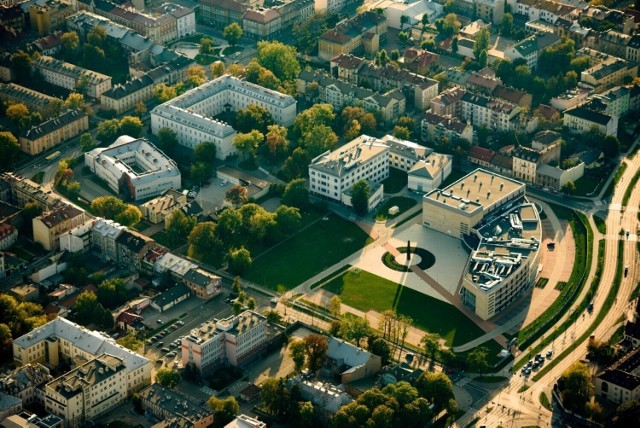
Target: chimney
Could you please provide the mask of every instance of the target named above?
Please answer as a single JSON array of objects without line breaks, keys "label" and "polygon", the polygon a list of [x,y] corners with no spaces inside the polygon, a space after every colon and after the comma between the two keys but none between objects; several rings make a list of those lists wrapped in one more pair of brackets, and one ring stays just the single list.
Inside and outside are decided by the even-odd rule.
[{"label": "chimney", "polygon": [[491,194],[491,193],[489,190],[487,193],[487,199],[489,199]]}]

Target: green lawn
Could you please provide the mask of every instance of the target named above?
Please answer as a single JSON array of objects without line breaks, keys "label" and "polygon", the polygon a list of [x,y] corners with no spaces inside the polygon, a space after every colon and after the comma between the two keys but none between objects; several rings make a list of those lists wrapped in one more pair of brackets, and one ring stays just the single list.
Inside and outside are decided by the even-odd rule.
[{"label": "green lawn", "polygon": [[[400,197],[396,196],[389,199],[378,208],[378,214],[383,215],[388,218],[392,218],[398,215],[402,214],[417,204],[417,202],[415,199],[404,197]],[[398,214],[394,215],[389,215],[388,210],[394,206],[398,206],[399,210]]]},{"label": "green lawn", "polygon": [[598,216],[593,216],[594,221],[599,232],[603,234],[606,234],[606,221],[600,217]]},{"label": "green lawn", "polygon": [[328,283],[324,288],[329,291],[339,295],[344,303],[357,309],[365,311],[372,309],[378,312],[393,308],[400,314],[408,315],[413,319],[415,326],[426,331],[437,333],[444,338],[448,346],[456,346],[461,345],[481,336],[484,332],[463,314],[452,305],[405,287],[401,287],[393,282],[365,271],[355,271],[351,270]]},{"label": "green lawn", "polygon": [[385,179],[382,183],[384,186],[384,193],[398,193],[406,186],[408,181],[406,172],[395,168],[389,168],[389,177]]},{"label": "green lawn", "polygon": [[268,251],[255,259],[251,269],[243,276],[249,280],[280,292],[284,292],[296,286],[365,246],[367,242],[368,235],[353,223],[332,214],[325,220],[319,221],[297,235]]},{"label": "green lawn", "polygon": [[152,237],[157,243],[166,247],[172,250],[179,248],[188,242],[184,239],[179,239],[174,242],[170,237],[164,230],[159,232],[155,233]]}]

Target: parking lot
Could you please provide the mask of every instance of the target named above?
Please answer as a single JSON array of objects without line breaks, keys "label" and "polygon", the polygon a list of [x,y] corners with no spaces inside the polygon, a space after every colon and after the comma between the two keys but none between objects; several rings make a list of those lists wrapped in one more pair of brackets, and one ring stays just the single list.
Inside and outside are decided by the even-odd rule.
[{"label": "parking lot", "polygon": [[216,211],[223,207],[225,195],[226,191],[233,185],[218,178],[212,178],[210,184],[203,186],[197,194],[195,199],[201,206],[205,212],[212,211]]}]

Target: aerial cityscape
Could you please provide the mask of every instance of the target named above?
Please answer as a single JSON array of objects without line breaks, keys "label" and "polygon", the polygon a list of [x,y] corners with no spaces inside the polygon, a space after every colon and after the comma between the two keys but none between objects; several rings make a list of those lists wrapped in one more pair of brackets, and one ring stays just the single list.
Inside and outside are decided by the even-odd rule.
[{"label": "aerial cityscape", "polygon": [[0,0],[0,428],[279,428],[445,428],[640,427],[640,0]]}]

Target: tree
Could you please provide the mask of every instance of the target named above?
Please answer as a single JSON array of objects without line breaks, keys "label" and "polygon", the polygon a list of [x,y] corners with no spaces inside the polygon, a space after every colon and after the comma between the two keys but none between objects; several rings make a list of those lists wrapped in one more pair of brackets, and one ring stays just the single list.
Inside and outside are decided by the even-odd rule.
[{"label": "tree", "polygon": [[62,47],[64,52],[66,56],[70,56],[75,52],[79,45],[79,38],[78,34],[74,31],[69,31],[71,32],[66,32],[62,34],[61,39]]},{"label": "tree", "polygon": [[[461,24],[457,17],[456,13],[450,13],[445,16],[442,22],[441,27],[442,25],[442,31],[445,35],[449,36],[454,34],[458,34],[461,27]],[[438,24],[435,25],[438,26]]]},{"label": "tree", "polygon": [[248,201],[248,191],[246,187],[239,184],[232,187],[226,191],[225,196],[225,200],[231,203],[236,208],[241,205]]},{"label": "tree", "polygon": [[632,400],[626,402],[622,404],[617,408],[613,417],[613,426],[616,428],[625,428],[635,426],[640,418],[640,400]]},{"label": "tree", "polygon": [[90,291],[83,291],[78,297],[74,306],[75,316],[76,321],[81,324],[85,325],[91,322],[94,318],[98,304],[96,295]]},{"label": "tree", "polygon": [[12,121],[18,128],[23,130],[28,128],[31,124],[31,114],[28,109],[26,105],[22,103],[14,103],[7,107],[5,111],[6,117]]},{"label": "tree", "polygon": [[376,337],[372,340],[371,336],[368,340],[368,350],[372,353],[381,357],[383,366],[390,361],[391,357],[391,350],[386,340],[380,337]]},{"label": "tree", "polygon": [[147,108],[144,102],[143,101],[139,101],[135,106],[134,113],[137,117],[141,118],[147,112]]},{"label": "tree", "polygon": [[276,209],[275,216],[276,227],[279,237],[290,236],[298,232],[300,228],[302,219],[299,208],[282,205]]},{"label": "tree", "polygon": [[202,66],[195,64],[187,68],[186,77],[186,81],[189,85],[193,87],[197,87],[201,85],[207,81],[207,78],[205,70]]},{"label": "tree", "polygon": [[228,43],[234,48],[237,43],[243,36],[243,31],[241,27],[238,23],[233,22],[224,28],[223,32],[223,36]]},{"label": "tree", "polygon": [[201,185],[208,180],[211,175],[212,170],[211,165],[204,162],[195,162],[190,169],[190,175],[193,180]]},{"label": "tree", "polygon": [[294,363],[294,371],[299,373],[304,366],[305,360],[305,354],[306,350],[304,340],[298,339],[289,344],[289,349],[290,355]]},{"label": "tree", "polygon": [[215,61],[214,63],[210,64],[210,71],[214,79],[219,77],[225,74],[225,67],[224,62],[220,61]]},{"label": "tree", "polygon": [[298,114],[294,122],[293,131],[294,140],[297,139],[299,144],[304,145],[300,140],[304,137],[315,127],[319,125],[333,126],[334,121],[336,117],[334,111],[333,105],[329,104],[316,104]]},{"label": "tree", "polygon": [[563,405],[566,409],[576,412],[580,414],[584,414],[585,408],[585,404],[589,402],[593,393],[593,388],[591,382],[591,377],[588,366],[581,362],[574,362],[561,376],[558,383],[561,394]]},{"label": "tree", "polygon": [[286,45],[280,42],[260,41],[257,45],[257,59],[260,65],[271,71],[276,77],[282,81],[294,81],[300,73],[301,69],[296,57],[296,48]]},{"label": "tree", "polygon": [[338,141],[338,138],[334,131],[327,125],[319,125],[312,128],[303,138],[299,143],[308,153],[312,158],[326,151],[331,150],[335,147]]},{"label": "tree", "polygon": [[138,339],[134,333],[131,332],[126,335],[118,339],[117,343],[128,349],[129,349],[135,352],[143,346],[143,342],[139,339]]},{"label": "tree", "polygon": [[361,216],[367,213],[369,209],[369,199],[371,195],[371,189],[369,183],[365,180],[361,180],[353,184],[351,191],[351,204],[354,210],[357,214]]},{"label": "tree", "polygon": [[240,411],[239,405],[234,397],[230,396],[222,399],[213,396],[208,400],[207,405],[214,413],[213,418],[214,422],[213,426],[216,428],[221,428],[233,421],[236,416]]},{"label": "tree", "polygon": [[436,413],[448,406],[450,399],[454,399],[453,389],[453,385],[450,379],[443,373],[433,373],[425,372],[421,374],[416,383],[416,388],[421,396],[430,402],[433,403],[436,409]]},{"label": "tree", "polygon": [[603,138],[599,140],[602,141],[601,146],[604,156],[610,159],[615,158],[618,154],[620,150],[620,143],[617,137],[612,135],[608,135]]},{"label": "tree", "polygon": [[253,262],[250,252],[245,247],[241,247],[238,249],[234,249],[229,251],[229,270],[234,274],[239,275],[246,271],[246,270],[250,268]]},{"label": "tree", "polygon": [[249,132],[253,130],[256,130],[263,134],[267,132],[270,125],[273,125],[274,121],[271,114],[266,108],[256,104],[250,104],[244,109],[238,109],[236,117],[236,127],[239,132]]},{"label": "tree", "polygon": [[576,186],[574,182],[570,180],[562,186],[562,192],[568,195],[571,195],[575,193],[576,191]]},{"label": "tree", "polygon": [[214,222],[204,222],[196,224],[190,234],[189,233],[188,242],[197,255],[202,255],[219,252],[220,247],[220,243],[215,234],[216,226]]},{"label": "tree", "polygon": [[273,310],[268,310],[264,315],[266,316],[267,322],[271,323],[272,324],[278,324],[278,325],[282,323],[282,316],[278,311],[271,309]]},{"label": "tree", "polygon": [[268,378],[261,384],[260,395],[265,408],[275,416],[282,416],[289,405],[289,392],[286,387],[285,382],[283,378]]},{"label": "tree", "polygon": [[119,223],[125,226],[130,227],[140,222],[142,215],[140,210],[135,205],[127,204],[123,210],[115,216],[114,220]]},{"label": "tree", "polygon": [[81,190],[81,186],[79,182],[77,181],[69,181],[66,185],[66,193],[69,198],[73,200],[77,199],[79,195]]},{"label": "tree", "polygon": [[474,55],[481,67],[485,67],[487,64],[487,52],[489,48],[490,35],[488,30],[486,28],[482,28],[478,33],[475,40],[473,51],[474,51]]},{"label": "tree", "polygon": [[65,107],[69,109],[76,109],[87,110],[86,102],[82,93],[73,92],[69,94],[64,103]]},{"label": "tree", "polygon": [[156,371],[155,378],[156,382],[167,388],[172,388],[176,386],[180,380],[180,374],[176,371],[166,367],[160,369]]},{"label": "tree", "polygon": [[398,50],[397,49],[393,49],[395,50],[391,51],[390,55],[389,55],[391,60],[395,62],[396,62],[399,60],[400,54]]},{"label": "tree", "polygon": [[502,36],[510,37],[513,31],[514,25],[514,19],[512,14],[510,13],[505,13],[502,18],[500,32]]},{"label": "tree", "polygon": [[29,80],[31,75],[31,66],[32,60],[29,54],[21,50],[12,55],[11,60],[12,67],[14,71],[18,82],[25,82]]},{"label": "tree", "polygon": [[239,301],[235,301],[232,306],[232,310],[235,316],[238,316],[243,310],[243,306],[241,302]]},{"label": "tree", "polygon": [[289,146],[289,142],[287,139],[287,128],[276,124],[267,126],[266,142],[269,154],[274,159],[278,158],[286,153]]},{"label": "tree", "polygon": [[157,133],[158,141],[158,145],[161,150],[167,153],[172,153],[175,149],[176,145],[178,144],[177,140],[177,136],[175,132],[169,128],[165,127],[159,129]]},{"label": "tree", "polygon": [[403,127],[408,129],[410,134],[410,139],[414,137],[416,126],[415,119],[409,116],[406,115],[400,116],[396,122],[396,126]]},{"label": "tree", "polygon": [[619,358],[617,348],[613,346],[608,343],[593,339],[589,341],[587,349],[588,351],[587,358],[591,361],[597,364],[602,367],[609,366]]},{"label": "tree", "polygon": [[297,179],[301,178],[307,173],[310,160],[310,155],[302,148],[298,146],[286,160],[283,168],[283,172],[290,180]]},{"label": "tree", "polygon": [[344,338],[351,341],[355,341],[356,344],[359,348],[361,340],[369,335],[370,331],[369,321],[365,318],[358,317],[354,316],[346,317],[342,322],[342,326],[340,334]]},{"label": "tree", "polygon": [[209,37],[204,37],[200,39],[199,46],[199,53],[205,55],[209,55],[212,53],[214,44],[213,40]]},{"label": "tree", "polygon": [[103,48],[105,42],[107,38],[107,34],[105,29],[101,26],[95,26],[88,32],[86,38],[87,38],[87,42],[93,45]]},{"label": "tree", "polygon": [[125,116],[120,120],[119,125],[119,134],[124,135],[128,135],[135,138],[139,137],[140,133],[142,130],[143,124],[139,117],[133,116]]},{"label": "tree", "polygon": [[458,37],[454,37],[452,40],[451,46],[451,50],[454,54],[458,52]]},{"label": "tree", "polygon": [[392,135],[397,138],[405,140],[409,140],[411,137],[411,132],[408,128],[404,126],[400,126],[396,125],[392,131]]},{"label": "tree", "polygon": [[264,135],[260,132],[256,130],[254,130],[247,133],[237,133],[233,140],[232,144],[241,152],[243,153],[244,159],[247,159],[247,155],[251,158],[255,157],[256,151],[264,139]]},{"label": "tree", "polygon": [[487,371],[488,365],[487,359],[488,353],[488,349],[482,346],[474,348],[467,356],[466,361],[470,372],[479,373],[481,374]]},{"label": "tree", "polygon": [[301,210],[305,210],[309,204],[309,192],[305,185],[305,179],[299,178],[290,181],[286,186],[283,194],[281,198],[281,203],[285,205],[298,208]]},{"label": "tree", "polygon": [[[347,106],[342,110],[340,118],[342,125],[343,132],[346,133],[353,127],[353,122],[356,121],[360,128],[359,128],[362,134],[371,135],[375,133],[377,124],[375,116],[370,112],[368,112],[361,107]],[[353,138],[344,138],[348,140]]]},{"label": "tree", "polygon": [[312,334],[304,337],[305,348],[309,369],[314,373],[316,373],[324,363],[326,357],[326,353],[328,349],[328,342],[326,337],[318,334]]},{"label": "tree", "polygon": [[329,306],[329,312],[335,317],[339,317],[341,313],[341,304],[342,304],[341,300],[339,296],[335,295],[330,299]]},{"label": "tree", "polygon": [[122,200],[114,196],[102,196],[95,199],[91,204],[91,209],[96,215],[110,219],[114,219],[116,215],[117,215],[125,209],[126,205]]},{"label": "tree", "polygon": [[91,133],[87,132],[86,132],[81,135],[79,140],[82,150],[86,152],[92,149],[94,145],[93,137]]},{"label": "tree", "polygon": [[6,131],[0,131],[0,169],[5,170],[9,168],[13,163],[19,151],[19,147],[17,138],[10,132]]},{"label": "tree", "polygon": [[410,37],[408,32],[403,31],[399,33],[398,34],[398,40],[401,45],[406,45],[408,42]]},{"label": "tree", "polygon": [[120,121],[117,119],[113,119],[109,120],[105,120],[99,123],[98,127],[97,138],[102,143],[106,145],[112,144],[115,140],[120,134]]},{"label": "tree", "polygon": [[163,103],[168,101],[174,98],[178,95],[177,92],[176,87],[168,85],[161,83],[153,87],[153,93],[156,99],[159,103]]},{"label": "tree", "polygon": [[441,348],[441,338],[438,334],[434,333],[428,333],[422,338],[421,343],[423,346],[423,352],[425,357],[429,358],[431,366],[433,366],[440,352]]},{"label": "tree", "polygon": [[197,222],[196,216],[188,216],[181,210],[177,210],[170,214],[166,221],[165,228],[172,242],[176,242],[179,240],[187,238],[193,229],[193,228]]},{"label": "tree", "polygon": [[214,143],[209,141],[205,141],[198,144],[194,149],[194,156],[196,161],[211,164],[215,161],[216,157],[216,147]]},{"label": "tree", "polygon": [[242,78],[245,74],[245,70],[243,65],[239,63],[237,64],[233,63],[235,64],[231,64],[226,67],[226,73],[230,75],[238,78]]}]

